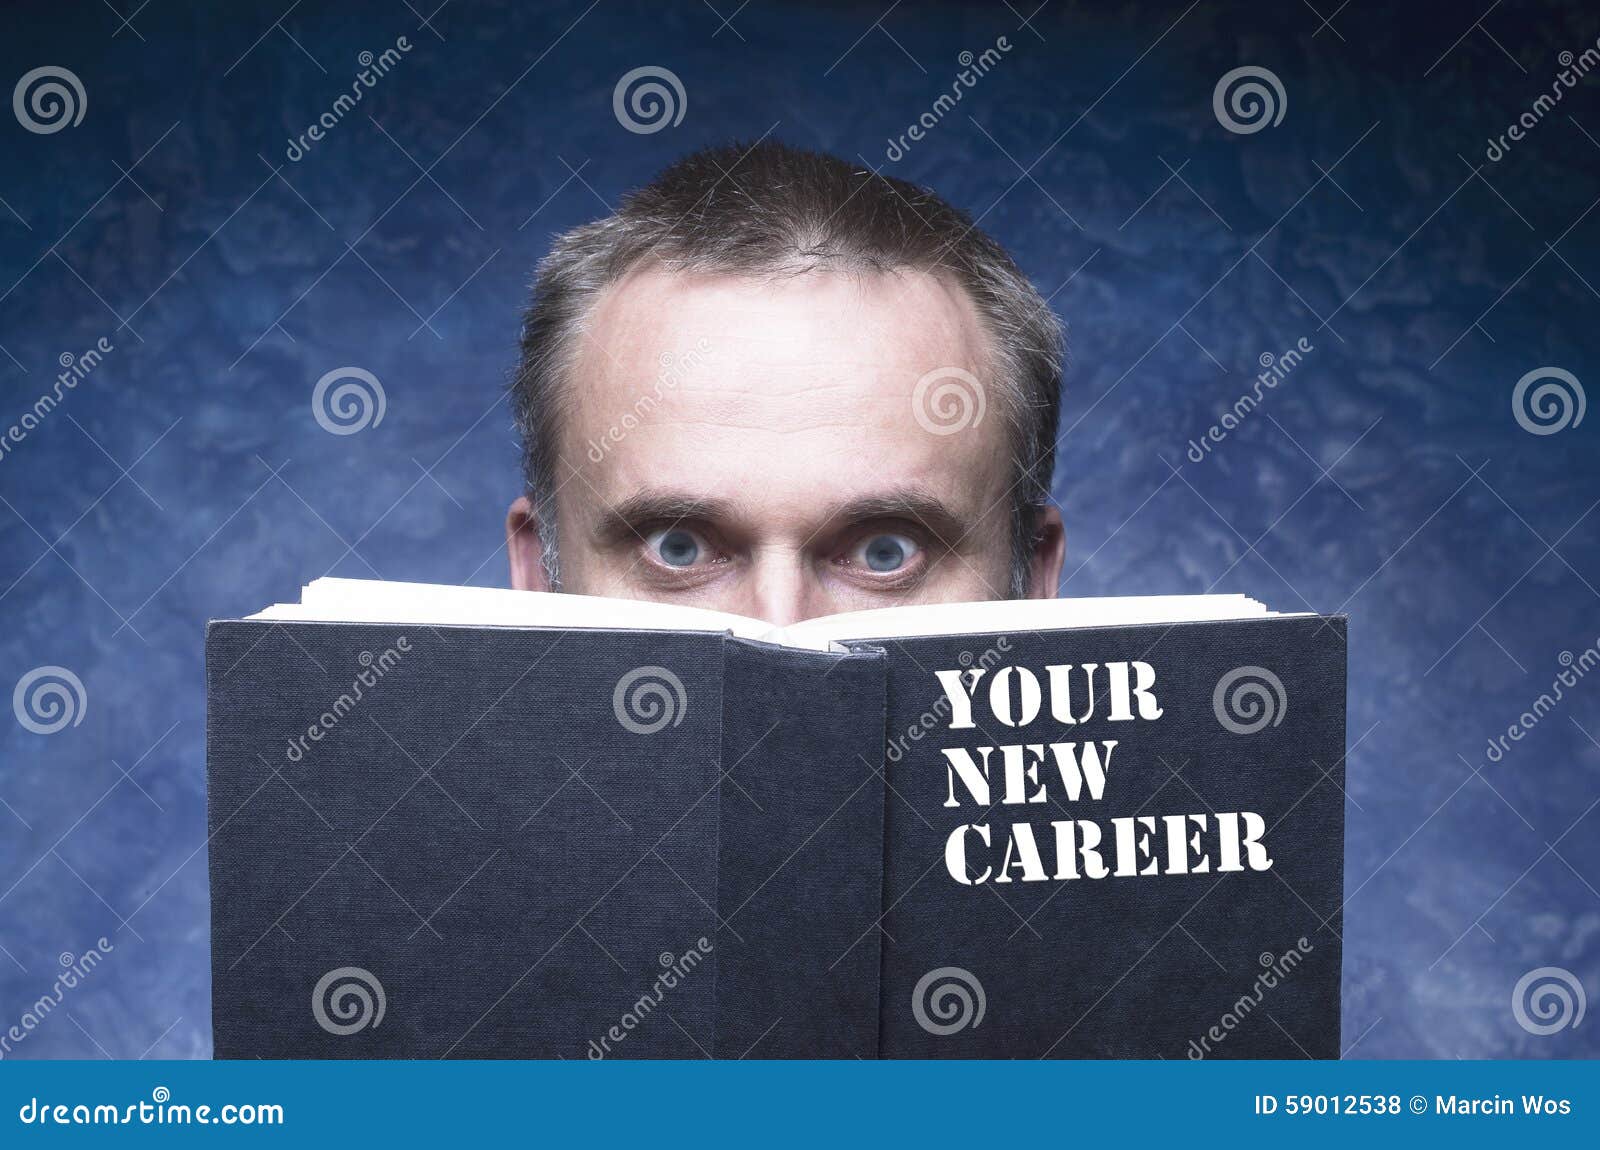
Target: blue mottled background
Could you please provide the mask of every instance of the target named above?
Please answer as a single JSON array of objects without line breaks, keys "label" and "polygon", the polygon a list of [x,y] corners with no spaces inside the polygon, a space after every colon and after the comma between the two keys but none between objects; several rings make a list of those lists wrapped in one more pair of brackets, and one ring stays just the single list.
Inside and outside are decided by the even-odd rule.
[{"label": "blue mottled background", "polygon": [[[1344,1037],[1351,1057],[1572,1057],[1600,1053],[1600,1025],[1532,1036],[1512,1017],[1512,986],[1533,967],[1561,966],[1600,1000],[1600,672],[1581,682],[1496,763],[1486,749],[1600,634],[1600,417],[1539,437],[1513,419],[1511,389],[1527,371],[1554,366],[1600,381],[1600,74],[1587,78],[1496,163],[1485,150],[1600,33],[1600,13],[1583,4],[1404,5],[1382,3],[958,4],[512,3],[436,0],[195,5],[127,0],[6,6],[0,54],[5,89],[39,64],[71,68],[88,93],[82,124],[35,135],[0,108],[0,427],[51,389],[59,358],[110,341],[105,361],[0,462],[0,687],[45,664],[70,668],[87,690],[80,723],[48,736],[0,722],[0,1028],[51,987],[59,958],[111,938],[116,950],[10,1057],[186,1057],[209,1053],[201,638],[206,619],[250,612],[324,573],[503,586],[502,514],[518,487],[516,446],[503,396],[526,282],[551,233],[588,219],[689,147],[772,133],[935,186],[1009,246],[1069,324],[1073,350],[1056,487],[1069,521],[1069,594],[1246,591],[1282,608],[1351,613]],[[371,370],[388,397],[382,424],[343,438],[320,429],[309,402],[317,378],[346,364]],[[688,92],[682,123],[649,135],[626,132],[612,113],[613,84],[640,64],[671,68]],[[1212,109],[1213,85],[1240,64],[1270,68],[1288,95],[1283,122],[1248,135],[1224,131]],[[285,149],[354,79],[361,51],[380,52],[404,34],[414,50],[299,163]],[[1274,355],[1305,337],[1315,350],[1200,464],[1185,453]],[[960,57],[1004,37],[1012,49],[921,142],[892,162],[886,148],[955,81]]]}]

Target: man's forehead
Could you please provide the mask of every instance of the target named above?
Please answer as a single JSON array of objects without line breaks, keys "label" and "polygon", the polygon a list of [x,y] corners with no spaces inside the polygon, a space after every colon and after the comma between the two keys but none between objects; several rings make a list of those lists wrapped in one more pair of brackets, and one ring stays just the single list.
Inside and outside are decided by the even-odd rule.
[{"label": "man's forehead", "polygon": [[774,370],[774,384],[785,384],[784,371],[824,363],[888,369],[897,375],[917,363],[977,370],[986,346],[983,328],[964,290],[944,277],[916,270],[853,273],[820,271],[755,276],[725,273],[679,273],[657,268],[635,272],[601,294],[591,313],[578,365],[579,375],[632,373],[675,355],[706,360],[727,359],[744,367],[765,366]]},{"label": "man's forehead", "polygon": [[961,291],[932,276],[811,274],[780,280],[654,272],[633,277],[597,305],[570,381],[573,391],[563,432],[563,457],[583,471],[587,493],[612,503],[645,489],[669,488],[699,498],[738,489],[746,500],[821,503],[872,495],[910,485],[942,493],[954,505],[986,497],[1007,470],[1006,438],[998,411],[956,434],[939,434],[917,416],[918,384],[931,373],[962,372],[980,389],[985,351],[980,325]]}]

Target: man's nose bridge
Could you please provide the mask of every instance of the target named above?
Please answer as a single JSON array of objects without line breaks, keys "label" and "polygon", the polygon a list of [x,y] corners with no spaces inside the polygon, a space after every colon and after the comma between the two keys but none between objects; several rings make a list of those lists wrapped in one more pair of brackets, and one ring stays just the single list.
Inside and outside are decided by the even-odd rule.
[{"label": "man's nose bridge", "polygon": [[803,620],[814,614],[807,605],[814,597],[814,588],[810,585],[812,577],[799,553],[787,548],[769,548],[757,553],[751,571],[755,600],[760,617],[776,625],[783,626]]}]

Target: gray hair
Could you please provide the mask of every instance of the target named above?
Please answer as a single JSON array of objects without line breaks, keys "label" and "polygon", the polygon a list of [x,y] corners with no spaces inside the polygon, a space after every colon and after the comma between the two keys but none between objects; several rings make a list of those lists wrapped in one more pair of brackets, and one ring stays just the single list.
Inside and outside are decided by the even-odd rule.
[{"label": "gray hair", "polygon": [[832,157],[768,140],[749,146],[709,147],[676,161],[648,184],[626,196],[615,214],[560,234],[538,266],[521,334],[519,367],[511,385],[512,407],[523,446],[526,487],[540,531],[545,569],[553,589],[559,585],[555,497],[559,429],[572,404],[563,382],[575,357],[580,333],[601,293],[647,262],[671,271],[783,277],[818,270],[892,273],[907,270],[947,275],[964,289],[986,327],[990,345],[990,369],[1013,446],[1011,501],[1011,596],[1024,596],[1041,510],[1050,500],[1062,376],[1063,336],[1057,318],[1007,253],[964,213],[930,191]]}]

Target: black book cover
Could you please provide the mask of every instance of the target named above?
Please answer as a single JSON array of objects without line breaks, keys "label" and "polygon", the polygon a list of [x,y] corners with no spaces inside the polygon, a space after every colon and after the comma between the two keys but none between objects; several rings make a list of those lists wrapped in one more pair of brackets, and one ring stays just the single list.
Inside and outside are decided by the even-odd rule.
[{"label": "black book cover", "polygon": [[[213,623],[207,639],[209,864],[212,899],[213,1031],[216,1057],[533,1057],[872,1056],[877,1044],[877,942],[839,963],[843,942],[876,922],[882,853],[882,795],[866,765],[882,748],[881,654],[801,656],[709,634],[240,621]],[[834,864],[854,870],[858,883],[818,883],[817,875]],[[823,727],[797,717],[834,714]]]},{"label": "black book cover", "polygon": [[833,653],[794,650],[717,633],[243,621],[212,624],[207,643],[214,1042],[217,1057],[1338,1057],[1345,624],[1341,617],[868,640]]}]

